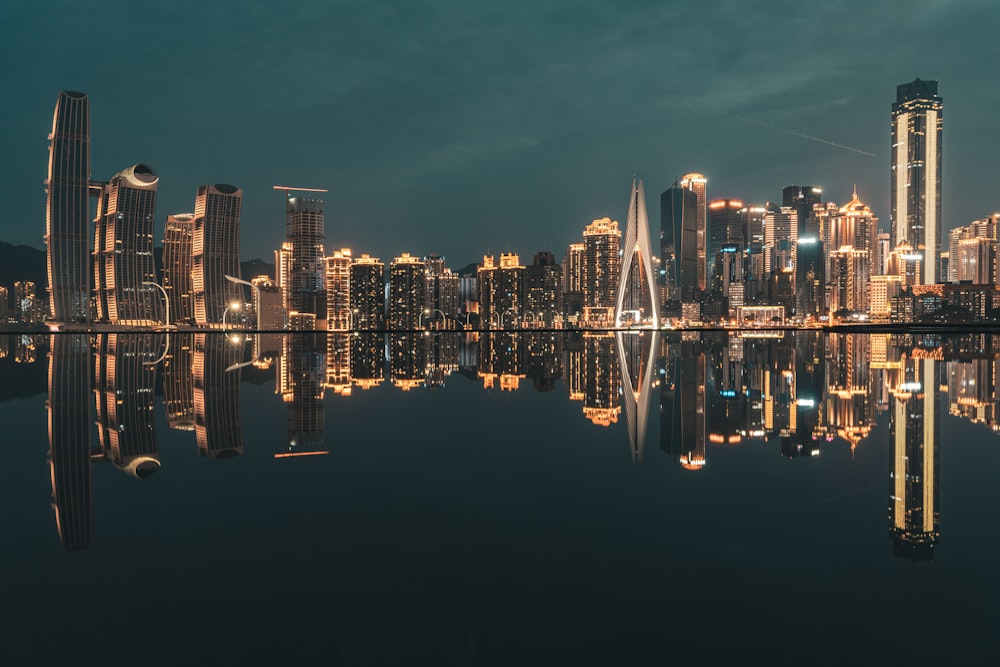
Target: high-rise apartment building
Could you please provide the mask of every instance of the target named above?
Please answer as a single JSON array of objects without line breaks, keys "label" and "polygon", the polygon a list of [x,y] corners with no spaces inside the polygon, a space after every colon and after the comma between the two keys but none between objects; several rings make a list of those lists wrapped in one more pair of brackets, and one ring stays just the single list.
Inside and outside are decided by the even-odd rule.
[{"label": "high-rise apartment building", "polygon": [[242,190],[226,183],[200,186],[195,201],[194,230],[192,248],[192,283],[196,324],[200,326],[221,326],[225,312],[233,302],[241,303],[245,300],[241,286],[226,279],[226,274],[240,279],[240,219],[242,203]]},{"label": "high-rise apartment building", "polygon": [[352,252],[348,247],[335,251],[326,258],[326,286],[328,331],[348,331],[352,328],[352,307],[350,297],[351,288],[350,281],[350,269],[352,262]]},{"label": "high-rise apartment building", "polygon": [[319,327],[323,328],[326,318],[326,301],[323,257],[324,225],[324,201],[316,198],[288,197],[286,201],[286,237],[290,251],[287,282],[281,284],[287,295],[287,308],[289,312],[308,313],[315,315]]},{"label": "high-rise apartment building", "polygon": [[696,224],[696,249],[698,280],[698,289],[702,291],[706,290],[708,277],[707,270],[707,242],[708,238],[707,227],[707,178],[701,173],[687,173],[680,180],[680,187],[694,192],[697,199]]},{"label": "high-rise apartment building", "polygon": [[385,265],[378,259],[364,254],[354,260],[350,268],[351,303],[353,320],[353,328],[361,330],[381,330],[385,328]]},{"label": "high-rise apartment building", "polygon": [[481,322],[491,328],[499,328],[510,327],[524,318],[525,267],[520,264],[519,256],[515,253],[502,253],[498,265],[492,256],[485,256],[478,270],[479,297]]},{"label": "high-rise apartment building", "polygon": [[430,319],[425,314],[426,266],[421,259],[407,253],[403,253],[394,259],[389,268],[389,328],[397,330],[415,330],[421,327],[424,319]]},{"label": "high-rise apartment building", "polygon": [[431,321],[437,321],[440,317],[446,320],[457,321],[462,303],[460,299],[459,276],[446,266],[445,259],[437,255],[431,255],[423,259],[426,269],[425,308]]},{"label": "high-rise apartment building", "polygon": [[854,313],[867,313],[869,306],[868,296],[869,282],[869,256],[866,250],[857,250],[850,246],[845,246],[830,253],[830,268],[829,281],[832,286],[830,308],[834,311],[848,311]]},{"label": "high-rise apartment building", "polygon": [[839,208],[837,212],[824,221],[829,229],[824,229],[830,248],[838,249],[849,246],[857,250],[867,251],[869,259],[868,275],[878,275],[881,271],[878,265],[878,218],[874,216],[870,208],[859,199],[855,189],[851,201]]},{"label": "high-rise apartment building", "polygon": [[183,324],[193,324],[195,320],[194,315],[194,298],[192,278],[193,264],[194,213],[189,213],[167,215],[163,245],[163,288],[166,293],[170,307],[170,318],[172,323]]},{"label": "high-rise apartment building", "polygon": [[564,270],[565,282],[563,306],[565,315],[577,315],[582,313],[584,305],[583,296],[583,264],[585,248],[584,243],[574,243],[569,245],[566,257]]},{"label": "high-rise apartment building", "polygon": [[941,209],[942,124],[943,102],[938,93],[937,81],[916,80],[897,86],[897,100],[892,106],[892,143],[890,193],[892,238],[894,247],[908,241],[914,252],[924,255],[919,283],[932,284],[937,282],[937,260],[941,242]]},{"label": "high-rise apartment building", "polygon": [[90,102],[84,93],[73,91],[61,91],[56,102],[50,139],[48,173],[46,184],[46,251],[50,315],[55,322],[85,322],[90,320],[91,279],[92,271],[89,243],[91,158],[90,141]]},{"label": "high-rise apartment building", "polygon": [[592,221],[583,231],[584,251],[582,270],[582,281],[584,308],[584,317],[589,321],[603,321],[610,322],[613,318],[613,313],[621,266],[621,233],[618,222],[606,217]]},{"label": "high-rise apartment building", "polygon": [[551,324],[554,318],[563,313],[562,294],[563,274],[562,267],[551,252],[543,251],[535,254],[532,263],[526,270],[526,292],[525,297],[526,311],[524,319],[547,324]]},{"label": "high-rise apartment building", "polygon": [[114,324],[151,325],[161,320],[165,309],[160,292],[153,284],[157,279],[153,257],[154,237],[154,221],[158,176],[148,165],[138,164],[117,173],[102,189],[97,212],[94,251],[94,281],[98,321]]},{"label": "high-rise apartment building", "polygon": [[823,243],[814,237],[804,237],[798,239],[796,270],[796,316],[803,319],[809,317],[818,318],[826,312],[826,261]]}]

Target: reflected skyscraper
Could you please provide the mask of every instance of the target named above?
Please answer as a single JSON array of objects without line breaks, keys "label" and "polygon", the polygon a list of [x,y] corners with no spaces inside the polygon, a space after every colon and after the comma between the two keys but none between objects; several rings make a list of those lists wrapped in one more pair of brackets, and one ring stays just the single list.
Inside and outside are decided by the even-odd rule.
[{"label": "reflected skyscraper", "polygon": [[923,255],[922,270],[917,282],[925,284],[937,283],[938,254],[941,243],[941,216],[942,128],[943,102],[938,93],[938,81],[916,80],[897,86],[897,100],[892,106],[892,143],[890,193],[892,241],[894,247],[908,242],[916,253]]},{"label": "reflected skyscraper", "polygon": [[154,219],[158,177],[148,165],[138,164],[117,173],[102,189],[96,219],[94,258],[94,279],[97,307],[97,320],[111,324],[150,325],[163,320],[164,306],[160,293],[151,283],[157,281],[153,255],[154,237]]},{"label": "reflected skyscraper", "polygon": [[46,183],[46,257],[50,316],[56,322],[85,322],[90,320],[90,307],[92,267],[89,246],[91,155],[91,124],[89,100],[85,94],[77,91],[60,91],[56,104],[50,136],[48,172]]},{"label": "reflected skyscraper", "polygon": [[91,544],[93,532],[93,477],[90,440],[91,422],[89,406],[90,382],[90,349],[87,335],[51,335],[50,340],[50,353],[48,373],[48,398],[47,402],[49,451],[48,458],[52,488],[52,504],[55,514],[56,527],[63,546],[69,550],[83,549]]},{"label": "reflected skyscraper", "polygon": [[170,334],[170,348],[163,361],[163,381],[164,403],[168,427],[175,430],[188,431],[195,430],[196,419],[195,412],[193,363],[194,345],[194,334],[184,333]]},{"label": "reflected skyscraper", "polygon": [[360,389],[365,390],[378,386],[385,380],[385,335],[381,333],[362,332],[350,337],[350,372],[352,384]]},{"label": "reflected skyscraper", "polygon": [[99,439],[105,459],[127,474],[141,479],[149,477],[160,467],[154,419],[154,391],[157,367],[151,363],[158,358],[163,340],[161,335],[141,334],[102,334],[97,337],[95,364],[95,399]]},{"label": "reflected skyscraper", "polygon": [[583,394],[583,412],[586,418],[596,425],[607,426],[617,422],[622,409],[620,394],[622,390],[622,377],[614,334],[610,332],[602,333],[586,332],[583,336],[584,349],[582,362]]},{"label": "reflected skyscraper", "polygon": [[241,278],[240,267],[240,219],[242,203],[242,190],[226,183],[199,186],[195,202],[193,241],[192,287],[194,296],[194,313],[196,325],[203,326],[221,325],[225,311],[234,302],[241,303],[245,301],[242,287],[226,279],[226,275]]},{"label": "reflected skyscraper", "polygon": [[287,383],[282,395],[288,409],[287,416],[288,453],[314,452],[323,447],[325,432],[325,413],[323,399],[326,368],[326,340],[318,334],[297,333],[284,336],[282,359]]},{"label": "reflected skyscraper", "polygon": [[893,550],[895,555],[915,560],[931,560],[939,535],[939,463],[940,417],[934,359],[922,358],[905,359],[899,381],[892,389],[892,408],[889,427],[891,461],[889,511],[889,535],[893,540]]},{"label": "reflected skyscraper", "polygon": [[235,458],[244,452],[240,413],[240,370],[230,368],[240,362],[243,349],[241,345],[233,343],[228,336],[199,333],[194,335],[191,372],[193,380],[194,418],[195,434],[200,456],[212,459],[224,459]]},{"label": "reflected skyscraper", "polygon": [[404,391],[408,391],[423,385],[425,381],[426,357],[427,351],[426,347],[427,339],[422,333],[394,333],[389,335],[390,359],[390,377],[393,386]]},{"label": "reflected skyscraper", "polygon": [[326,338],[327,344],[326,356],[327,362],[327,367],[325,384],[335,395],[350,395],[352,386],[351,379],[351,333],[329,330]]},{"label": "reflected skyscraper", "polygon": [[522,347],[524,341],[521,335],[504,331],[494,333],[484,334],[480,337],[478,349],[479,356],[477,374],[482,381],[484,389],[493,389],[498,383],[500,391],[516,391],[520,385],[520,380],[526,377],[524,369],[524,351]]},{"label": "reflected skyscraper", "polygon": [[562,335],[550,332],[535,332],[524,335],[525,342],[526,376],[531,379],[534,387],[538,391],[550,391],[556,388],[556,382],[562,375],[563,370],[562,353]]}]

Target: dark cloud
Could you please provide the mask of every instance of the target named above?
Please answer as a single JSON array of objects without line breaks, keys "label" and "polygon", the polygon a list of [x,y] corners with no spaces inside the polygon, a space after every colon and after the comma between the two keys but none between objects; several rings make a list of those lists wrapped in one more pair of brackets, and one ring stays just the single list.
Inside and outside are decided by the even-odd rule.
[{"label": "dark cloud", "polygon": [[[984,2],[736,2],[556,3],[297,3],[287,8],[264,2],[87,3],[15,3],[0,29],[0,54],[10,66],[1,105],[6,153],[2,175],[12,196],[0,221],[0,237],[40,246],[44,212],[45,139],[59,88],[85,89],[93,101],[94,177],[104,177],[133,162],[147,161],[161,172],[159,215],[190,209],[197,184],[224,181],[245,187],[244,255],[265,257],[283,236],[282,208],[273,183],[328,187],[327,243],[389,257],[403,251],[444,253],[456,265],[508,247],[527,256],[544,246],[560,254],[587,222],[602,215],[622,216],[632,173],[643,175],[651,198],[685,170],[706,172],[711,195],[773,200],[788,183],[820,184],[835,201],[847,198],[854,184],[888,224],[888,116],[896,85],[917,77],[938,79],[945,102],[944,210],[949,225],[963,224],[1000,207],[995,192],[993,111],[1000,101],[996,86],[986,85],[998,55],[990,31],[1000,18],[1000,6]],[[873,158],[790,134],[781,127],[878,154]]]}]

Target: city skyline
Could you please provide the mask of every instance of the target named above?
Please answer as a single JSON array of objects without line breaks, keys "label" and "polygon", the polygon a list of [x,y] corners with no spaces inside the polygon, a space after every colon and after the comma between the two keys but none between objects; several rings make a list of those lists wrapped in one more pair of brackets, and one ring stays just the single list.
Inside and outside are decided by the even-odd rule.
[{"label": "city skyline", "polygon": [[[44,205],[35,174],[44,169],[43,143],[54,94],[62,88],[88,92],[92,107],[93,175],[115,174],[123,163],[148,162],[161,176],[157,225],[169,214],[190,210],[190,192],[206,182],[234,182],[245,190],[243,257],[267,257],[283,236],[282,200],[269,187],[286,181],[328,188],[326,234],[331,243],[391,258],[403,252],[438,253],[459,265],[510,246],[525,255],[541,249],[558,251],[580,224],[605,215],[620,219],[621,174],[640,174],[652,192],[662,192],[686,169],[698,169],[710,179],[710,195],[759,203],[778,200],[780,189],[795,182],[822,185],[826,201],[847,202],[854,184],[885,227],[889,220],[889,144],[886,120],[894,86],[915,76],[938,81],[949,102],[948,148],[944,153],[942,233],[993,213],[989,151],[978,138],[990,134],[987,114],[999,93],[976,82],[975,31],[995,23],[996,8],[927,2],[901,17],[856,3],[828,3],[823,9],[799,8],[795,21],[777,9],[718,20],[676,7],[650,7],[621,16],[604,7],[576,10],[577,32],[536,45],[556,18],[538,10],[516,10],[494,22],[474,8],[440,6],[405,21],[389,14],[374,22],[383,33],[371,47],[354,43],[373,22],[375,9],[331,9],[329,14],[244,15],[246,40],[261,33],[265,46],[287,33],[325,35],[333,26],[358,27],[358,35],[310,60],[312,45],[293,52],[263,48],[240,68],[226,52],[229,30],[216,46],[196,48],[190,57],[209,62],[213,56],[235,68],[232,80],[202,89],[182,44],[213,24],[178,30],[168,54],[149,47],[148,59],[135,58],[164,85],[111,90],[89,65],[114,59],[100,44],[83,42],[52,16],[36,44],[25,40],[42,17],[21,6],[4,29],[4,47],[39,56],[1,106],[12,133],[4,180],[27,196],[15,200],[0,228],[4,241],[40,247]],[[277,112],[282,90],[322,73],[335,75],[314,101]],[[714,31],[713,41],[691,55],[653,38],[674,21],[686,21],[686,40]],[[821,47],[802,60],[796,21],[814,28]],[[484,32],[493,54],[465,39],[440,37],[465,25]],[[201,101],[181,112],[173,102],[186,84]],[[78,64],[59,57],[72,45],[86,52]],[[593,91],[608,99],[630,99],[630,104],[589,104]],[[663,62],[673,62],[690,77],[663,76]],[[622,83],[625,65],[638,68],[634,82]],[[126,26],[144,13],[109,18]],[[571,34],[604,48],[585,50]],[[87,24],[102,12],[75,17]],[[786,68],[790,53],[796,53],[795,70]],[[884,31],[890,20],[901,22],[898,30]],[[495,197],[496,186],[515,196]],[[753,26],[759,38],[749,39],[746,26]],[[451,87],[466,93],[457,103]]]}]

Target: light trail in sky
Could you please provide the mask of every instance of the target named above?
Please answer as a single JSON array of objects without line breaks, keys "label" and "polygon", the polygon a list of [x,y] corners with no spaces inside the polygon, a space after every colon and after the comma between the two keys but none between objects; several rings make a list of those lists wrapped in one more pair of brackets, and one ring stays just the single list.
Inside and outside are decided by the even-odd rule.
[{"label": "light trail in sky", "polygon": [[732,112],[722,110],[691,102],[685,99],[681,102],[689,107],[719,115],[731,117],[747,123],[761,126],[795,136],[815,141],[871,157],[878,157],[874,153],[795,130],[776,125],[771,123]]}]

